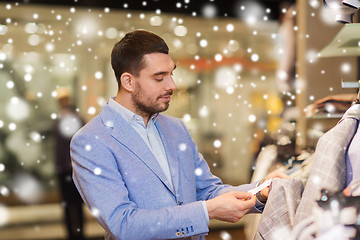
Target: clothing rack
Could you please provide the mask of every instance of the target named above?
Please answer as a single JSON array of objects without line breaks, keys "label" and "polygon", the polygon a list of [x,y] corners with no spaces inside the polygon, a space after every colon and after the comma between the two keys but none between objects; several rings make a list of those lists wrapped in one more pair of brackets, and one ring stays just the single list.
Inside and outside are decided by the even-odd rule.
[{"label": "clothing rack", "polygon": [[360,80],[356,81],[358,82],[347,82],[341,81],[341,87],[344,88],[358,88],[358,92],[356,100],[352,103],[355,104],[360,104]]}]

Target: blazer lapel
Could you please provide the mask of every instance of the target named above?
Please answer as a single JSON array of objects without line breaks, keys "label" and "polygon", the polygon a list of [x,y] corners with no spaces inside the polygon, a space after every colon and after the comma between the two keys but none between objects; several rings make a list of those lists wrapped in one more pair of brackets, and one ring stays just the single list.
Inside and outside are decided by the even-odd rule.
[{"label": "blazer lapel", "polygon": [[127,148],[135,155],[148,167],[152,170],[154,174],[158,176],[158,177],[169,190],[173,192],[172,188],[161,168],[158,162],[151,151],[141,137],[131,126],[128,122],[112,109],[106,105],[100,113],[100,116],[104,124],[109,127],[113,128],[112,136]]},{"label": "blazer lapel", "polygon": [[180,146],[177,146],[174,140],[175,138],[170,134],[172,133],[171,129],[168,129],[162,120],[164,119],[159,115],[155,124],[158,130],[164,146],[169,166],[175,193],[178,192],[179,184],[179,168],[178,151],[178,147]]}]

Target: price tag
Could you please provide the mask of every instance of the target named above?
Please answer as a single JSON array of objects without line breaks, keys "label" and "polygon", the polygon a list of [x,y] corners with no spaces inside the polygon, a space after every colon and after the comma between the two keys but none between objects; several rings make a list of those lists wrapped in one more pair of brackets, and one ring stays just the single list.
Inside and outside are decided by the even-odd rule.
[{"label": "price tag", "polygon": [[263,189],[269,186],[270,186],[271,182],[272,182],[272,178],[270,179],[269,179],[265,181],[260,185],[255,188],[248,191],[249,192],[253,195],[252,196],[259,192]]}]

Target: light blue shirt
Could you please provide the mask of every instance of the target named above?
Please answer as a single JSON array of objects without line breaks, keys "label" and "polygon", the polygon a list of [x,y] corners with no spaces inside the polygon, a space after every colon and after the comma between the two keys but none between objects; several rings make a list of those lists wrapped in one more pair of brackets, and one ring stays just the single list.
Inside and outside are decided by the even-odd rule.
[{"label": "light blue shirt", "polygon": [[110,98],[109,102],[109,106],[119,113],[124,119],[128,121],[135,131],[140,135],[147,145],[152,152],[154,156],[157,160],[165,175],[171,186],[173,187],[172,179],[171,177],[170,170],[163,143],[160,136],[155,124],[158,114],[153,115],[149,120],[146,127],[143,118],[124,107],[120,104],[115,101],[114,98]]}]

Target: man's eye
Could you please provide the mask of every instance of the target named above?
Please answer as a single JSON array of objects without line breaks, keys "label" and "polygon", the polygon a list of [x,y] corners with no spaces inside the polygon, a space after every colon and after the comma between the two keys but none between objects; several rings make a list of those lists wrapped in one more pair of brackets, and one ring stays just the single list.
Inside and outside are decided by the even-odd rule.
[{"label": "man's eye", "polygon": [[155,80],[160,81],[164,80],[162,79],[164,78],[155,78]]}]

